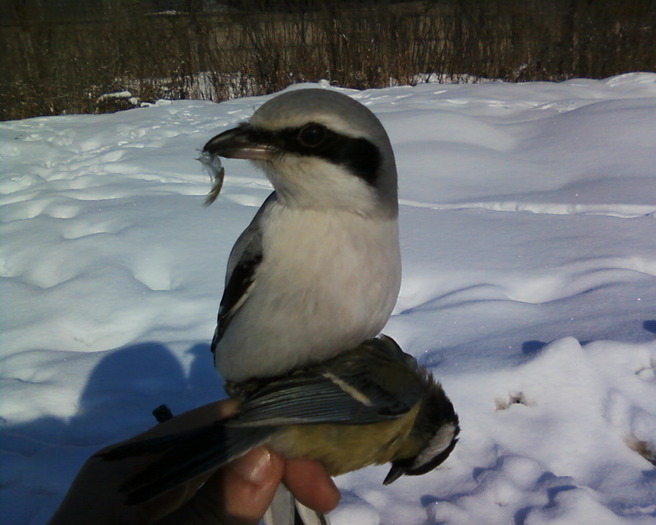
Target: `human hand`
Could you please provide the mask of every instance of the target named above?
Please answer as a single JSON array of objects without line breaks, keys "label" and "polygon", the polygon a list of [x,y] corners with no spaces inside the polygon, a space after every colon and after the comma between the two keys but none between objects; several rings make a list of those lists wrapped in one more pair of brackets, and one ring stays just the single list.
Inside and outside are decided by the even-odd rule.
[{"label": "human hand", "polygon": [[[120,486],[134,474],[143,470],[156,456],[138,456],[116,461],[108,461],[97,455],[92,456],[83,466],[49,525],[108,524],[143,525],[148,524],[169,525],[183,523],[190,525],[245,525],[258,523],[268,507],[279,484],[283,482],[301,503],[319,512],[330,512],[339,502],[339,492],[332,480],[318,462],[302,459],[285,459],[264,447],[258,447],[230,463],[141,504],[130,506],[124,504],[124,494],[120,492]],[[130,440],[138,440],[182,432],[204,426],[233,414],[237,409],[237,403],[231,399],[206,405],[177,416]],[[100,451],[105,452],[119,444]]]}]

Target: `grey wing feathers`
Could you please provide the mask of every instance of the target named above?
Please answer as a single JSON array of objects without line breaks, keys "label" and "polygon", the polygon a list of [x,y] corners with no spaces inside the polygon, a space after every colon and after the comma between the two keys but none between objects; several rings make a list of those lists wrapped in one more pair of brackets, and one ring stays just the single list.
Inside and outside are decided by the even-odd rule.
[{"label": "grey wing feathers", "polygon": [[259,426],[255,428],[227,428],[220,421],[208,426],[177,434],[139,440],[120,445],[97,455],[108,460],[119,460],[144,454],[160,455],[141,472],[129,478],[119,489],[127,495],[125,501],[128,505],[140,503],[213,469],[217,468],[242,455],[255,447],[266,443],[277,428],[270,426]]},{"label": "grey wing feathers", "polygon": [[[306,373],[272,382],[259,390],[241,405],[240,412],[230,420],[229,426],[245,426],[329,423],[367,424],[394,419],[407,412],[418,400],[413,396],[407,403],[402,400],[393,400],[377,386],[363,382],[358,385],[344,381],[331,374]],[[395,410],[390,410],[390,406],[394,406]]]},{"label": "grey wing feathers", "polygon": [[228,262],[223,296],[221,300],[216,329],[211,346],[213,352],[235,314],[247,298],[250,290],[255,281],[257,270],[263,258],[262,243],[262,234],[260,224],[264,211],[275,199],[275,191],[265,201],[249,225],[240,236],[232,249]]},{"label": "grey wing feathers", "polygon": [[401,350],[391,338],[383,335],[363,343],[353,351],[346,352],[323,364],[324,373],[338,377],[341,384],[367,398],[370,404],[377,407],[381,415],[398,416],[407,412],[419,402],[425,389],[432,379],[419,368],[415,359]]}]

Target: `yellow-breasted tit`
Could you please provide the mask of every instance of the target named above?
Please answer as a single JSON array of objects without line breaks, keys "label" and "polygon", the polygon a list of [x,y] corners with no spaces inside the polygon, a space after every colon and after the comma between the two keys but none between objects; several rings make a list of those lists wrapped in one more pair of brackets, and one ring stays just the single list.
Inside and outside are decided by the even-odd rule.
[{"label": "yellow-breasted tit", "polygon": [[458,416],[439,383],[408,354],[404,353],[392,339],[384,335],[365,342],[322,363],[296,369],[278,377],[230,384],[228,390],[240,400],[239,413],[210,426],[177,435],[143,440],[120,446],[102,455],[109,460],[150,453],[160,455],[146,470],[136,475],[123,486],[127,503],[138,504],[222,465],[258,446],[265,445],[287,458],[305,457],[321,461],[330,475],[339,475],[371,465],[391,462],[392,466],[383,483],[388,485],[403,475],[420,475],[432,470],[447,458],[455,446],[459,432]]},{"label": "yellow-breasted tit", "polygon": [[218,194],[224,171],[217,157],[252,160],[263,171],[275,188],[236,242],[229,257],[216,330],[211,346],[217,368],[227,382],[282,374],[298,366],[321,362],[376,336],[384,328],[396,302],[402,277],[398,230],[397,173],[391,143],[381,123],[370,110],[349,96],[326,89],[300,89],[279,94],[258,108],[249,121],[215,136],[204,145],[202,160],[215,174],[216,183],[209,201]]}]

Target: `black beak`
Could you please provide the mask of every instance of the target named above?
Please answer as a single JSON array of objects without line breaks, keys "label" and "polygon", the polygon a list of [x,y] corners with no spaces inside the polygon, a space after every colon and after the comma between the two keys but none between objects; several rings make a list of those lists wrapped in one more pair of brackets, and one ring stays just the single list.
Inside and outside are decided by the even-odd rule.
[{"label": "black beak", "polygon": [[406,468],[397,462],[393,462],[390,470],[383,482],[383,485],[388,485],[392,483],[405,474],[406,474]]},{"label": "black beak", "polygon": [[256,160],[268,160],[273,156],[275,149],[271,143],[266,140],[266,134],[256,131],[248,124],[243,124],[238,127],[224,132],[214,137],[207,142],[203,148],[203,152],[212,156],[219,156],[229,158]]}]

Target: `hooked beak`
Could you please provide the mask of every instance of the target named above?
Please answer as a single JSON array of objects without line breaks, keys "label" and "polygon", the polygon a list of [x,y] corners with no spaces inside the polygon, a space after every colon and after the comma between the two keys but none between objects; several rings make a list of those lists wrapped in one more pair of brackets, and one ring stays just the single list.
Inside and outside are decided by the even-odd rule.
[{"label": "hooked beak", "polygon": [[256,131],[248,124],[243,124],[237,127],[219,134],[208,141],[203,148],[203,152],[212,156],[219,156],[230,158],[256,160],[268,160],[273,156],[275,149],[271,143],[267,140],[266,134]]}]

